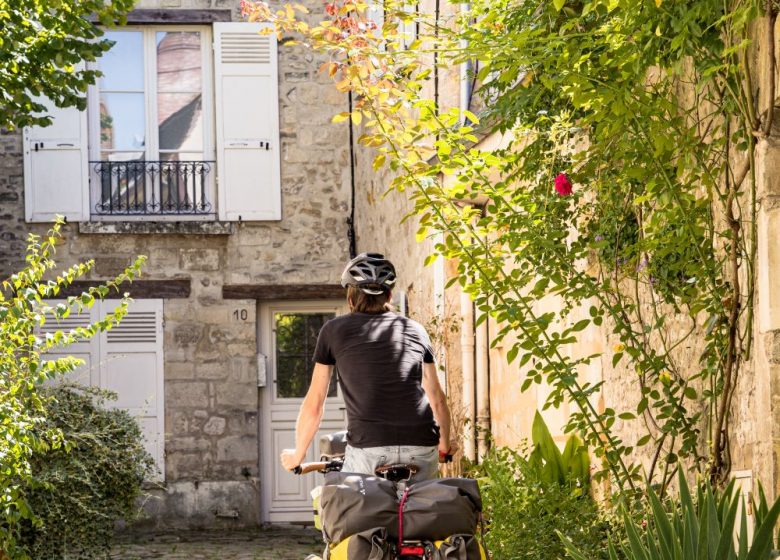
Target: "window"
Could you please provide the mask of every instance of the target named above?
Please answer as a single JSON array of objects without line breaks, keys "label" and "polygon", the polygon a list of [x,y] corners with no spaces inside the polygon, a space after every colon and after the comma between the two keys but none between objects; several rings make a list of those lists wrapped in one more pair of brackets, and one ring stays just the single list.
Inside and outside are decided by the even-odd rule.
[{"label": "window", "polygon": [[114,46],[92,65],[104,74],[89,91],[87,111],[50,107],[53,125],[24,129],[25,217],[30,222],[50,221],[59,213],[71,221],[155,219],[218,219],[226,221],[281,220],[281,187],[277,53],[276,34],[260,34],[264,23],[219,23],[208,26],[148,26],[126,27],[105,32]]},{"label": "window", "polygon": [[[324,323],[335,317],[335,313],[275,313],[274,320],[277,398],[304,398],[311,382],[314,364],[313,357],[318,335]],[[328,396],[333,397],[337,392],[337,373],[331,377]]]},{"label": "window", "polygon": [[115,44],[96,64],[103,75],[92,93],[94,110],[90,116],[90,163],[96,187],[92,193],[94,212],[103,215],[161,214],[208,215],[214,213],[214,143],[211,88],[210,33],[209,28],[168,28],[146,27],[108,31],[105,36]]}]

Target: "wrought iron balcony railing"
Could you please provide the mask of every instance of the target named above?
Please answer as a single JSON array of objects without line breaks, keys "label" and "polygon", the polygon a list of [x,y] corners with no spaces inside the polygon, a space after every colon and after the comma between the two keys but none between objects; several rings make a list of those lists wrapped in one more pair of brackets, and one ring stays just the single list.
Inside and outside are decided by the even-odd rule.
[{"label": "wrought iron balcony railing", "polygon": [[213,161],[135,161],[90,161],[97,182],[96,202],[93,213],[98,216],[169,215],[208,215],[214,213],[210,175]]}]

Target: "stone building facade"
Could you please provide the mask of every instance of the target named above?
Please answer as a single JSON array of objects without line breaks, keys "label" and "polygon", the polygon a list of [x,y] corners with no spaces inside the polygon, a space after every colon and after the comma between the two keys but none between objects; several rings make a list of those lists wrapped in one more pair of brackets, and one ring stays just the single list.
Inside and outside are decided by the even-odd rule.
[{"label": "stone building facade", "polygon": [[[303,47],[284,47],[278,51],[278,80],[281,187],[281,219],[265,221],[202,219],[90,219],[66,224],[56,258],[60,267],[94,258],[95,264],[89,280],[108,279],[125,268],[138,255],[148,256],[141,281],[127,288],[135,299],[159,299],[162,311],[164,399],[164,469],[146,504],[150,524],[193,527],[254,525],[274,518],[263,498],[273,494],[283,500],[291,491],[306,494],[298,479],[268,473],[279,460],[268,438],[279,437],[279,446],[289,446],[293,418],[285,417],[284,435],[265,436],[263,422],[271,422],[270,412],[262,407],[263,393],[274,386],[271,374],[273,356],[262,356],[257,340],[275,329],[274,324],[258,325],[259,308],[271,302],[301,306],[324,305],[326,309],[338,309],[344,298],[337,281],[349,253],[347,219],[350,214],[350,162],[347,124],[331,124],[331,116],[347,109],[347,98],[317,71],[323,61]],[[5,132],[0,137],[0,273],[5,277],[22,265],[27,234],[46,232],[48,224],[25,222],[25,144],[21,131]],[[131,27],[176,32],[179,26],[210,33],[213,22],[240,22],[239,0],[141,0],[128,20]],[[250,117],[252,112],[276,111],[275,107],[259,107],[246,97],[242,109]],[[309,495],[304,509],[288,520],[310,520]],[[160,101],[160,119],[176,111]],[[160,42],[159,52],[178,47],[167,40]],[[320,0],[309,0],[314,23]],[[182,84],[181,79],[167,85],[161,78],[159,90]],[[182,70],[161,64],[160,72]],[[102,147],[115,140],[103,134]],[[204,72],[206,82],[212,73]]]}]

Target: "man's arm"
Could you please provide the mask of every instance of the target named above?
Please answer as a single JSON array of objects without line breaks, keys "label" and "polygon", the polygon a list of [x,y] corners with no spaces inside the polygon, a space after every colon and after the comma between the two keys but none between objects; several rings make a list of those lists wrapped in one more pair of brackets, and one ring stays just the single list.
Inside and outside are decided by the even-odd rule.
[{"label": "man's arm", "polygon": [[284,449],[280,457],[283,467],[288,470],[292,470],[301,464],[318,429],[323,415],[324,405],[327,395],[333,366],[319,363],[315,363],[311,383],[300,409],[296,424],[296,449]]},{"label": "man's arm", "polygon": [[439,382],[435,364],[433,363],[423,363],[423,371],[422,386],[431,405],[434,416],[440,430],[440,439],[438,447],[440,454],[445,454],[452,453],[456,447],[450,440],[450,430],[451,420],[450,411],[446,400],[446,396]]}]

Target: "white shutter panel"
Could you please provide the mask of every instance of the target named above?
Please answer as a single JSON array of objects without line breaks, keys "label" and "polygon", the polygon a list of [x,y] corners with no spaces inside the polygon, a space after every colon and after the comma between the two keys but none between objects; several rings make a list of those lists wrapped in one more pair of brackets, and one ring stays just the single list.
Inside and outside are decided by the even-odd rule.
[{"label": "white shutter panel", "polygon": [[36,126],[25,128],[24,138],[25,213],[27,222],[45,222],[53,220],[57,214],[61,214],[71,221],[83,221],[89,218],[87,113],[74,108],[57,108],[47,100],[42,100],[49,108],[48,113],[53,119],[52,125],[45,127]]},{"label": "white shutter panel", "polygon": [[215,51],[215,93],[219,219],[237,221],[281,220],[281,195],[277,47],[276,35],[260,35],[263,23],[214,23]]},{"label": "white shutter panel", "polygon": [[[89,340],[80,340],[64,347],[58,347],[45,354],[43,358],[51,360],[69,356],[82,359],[85,364],[63,377],[52,379],[53,384],[65,382],[73,383],[85,386],[98,385],[100,376],[99,372],[100,368],[98,356],[98,342],[97,337]],[[38,336],[44,336],[48,333],[54,333],[58,331],[66,332],[78,327],[85,327],[97,320],[98,312],[95,305],[92,309],[84,309],[82,314],[76,314],[75,310],[68,318],[58,320],[53,314],[46,314],[46,322],[38,331]],[[54,306],[62,301],[47,301],[48,305]]]},{"label": "white shutter panel", "polygon": [[[147,449],[154,459],[161,475],[164,476],[164,384],[163,367],[162,300],[135,300],[130,304],[129,311],[119,325],[100,335],[101,387],[116,392],[119,398],[111,405],[126,410],[138,421],[144,435]],[[102,317],[111,312],[118,302],[107,300],[100,303]]]}]

